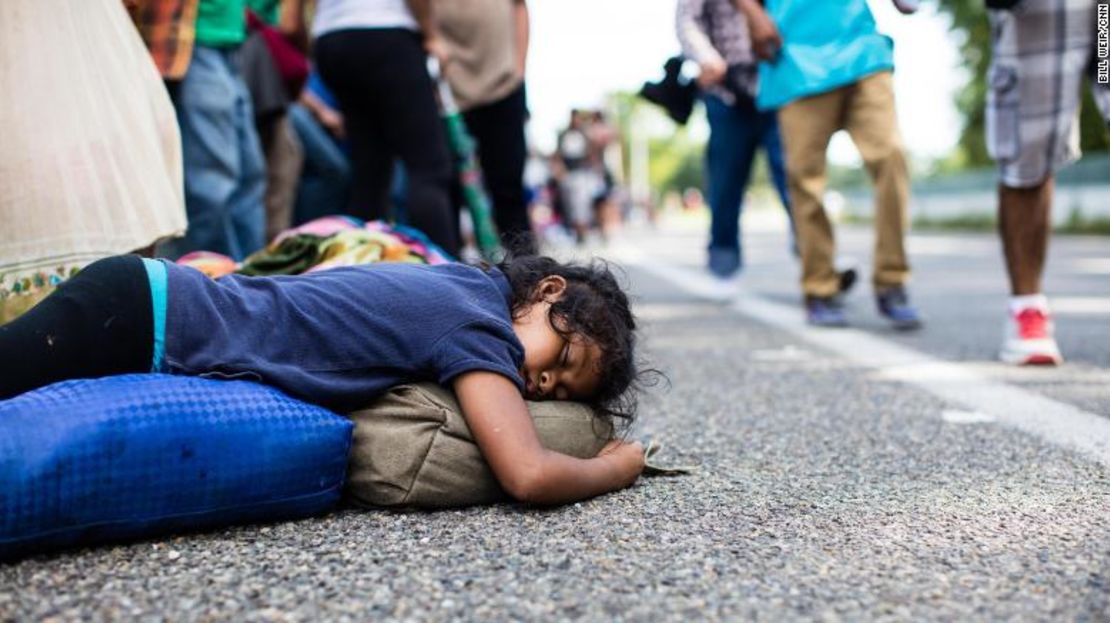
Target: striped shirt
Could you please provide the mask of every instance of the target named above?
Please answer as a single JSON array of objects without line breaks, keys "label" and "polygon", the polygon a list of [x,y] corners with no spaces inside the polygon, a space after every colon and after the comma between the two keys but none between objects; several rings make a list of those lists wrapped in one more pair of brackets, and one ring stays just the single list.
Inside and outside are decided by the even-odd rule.
[{"label": "striped shirt", "polygon": [[[246,36],[246,0],[135,0],[130,3],[130,13],[153,60],[164,80],[182,80],[191,62],[194,45],[199,45],[214,47],[228,47],[240,45]],[[281,4],[287,0],[276,0]]]},{"label": "striped shirt", "polygon": [[183,78],[189,65],[196,36],[196,22],[198,11],[199,0],[141,0],[136,8],[132,9],[132,16],[156,66],[165,80],[179,80]]},{"label": "striped shirt", "polygon": [[[733,4],[733,0],[678,0],[676,12],[676,30],[684,55],[700,64],[715,59],[723,60],[729,67],[744,67],[752,71],[730,72],[741,77],[743,83],[738,85],[754,96],[757,88],[757,81],[754,69],[758,62],[753,53],[750,35],[746,19]],[[728,104],[734,103],[735,96],[721,84],[707,88],[707,92],[719,97]]]}]

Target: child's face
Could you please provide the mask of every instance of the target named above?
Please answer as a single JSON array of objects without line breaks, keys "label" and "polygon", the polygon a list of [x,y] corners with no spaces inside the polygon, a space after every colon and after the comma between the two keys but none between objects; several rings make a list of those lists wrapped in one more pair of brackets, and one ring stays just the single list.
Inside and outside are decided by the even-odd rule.
[{"label": "child's face", "polygon": [[565,282],[551,289],[551,293],[544,292],[545,285],[542,281],[540,286],[544,299],[532,304],[528,310],[514,321],[514,331],[524,346],[525,358],[521,371],[526,387],[525,398],[531,400],[551,399],[566,400],[584,400],[595,394],[601,379],[600,363],[601,351],[597,344],[578,334],[563,337],[552,325],[549,316],[550,305],[561,297]]}]

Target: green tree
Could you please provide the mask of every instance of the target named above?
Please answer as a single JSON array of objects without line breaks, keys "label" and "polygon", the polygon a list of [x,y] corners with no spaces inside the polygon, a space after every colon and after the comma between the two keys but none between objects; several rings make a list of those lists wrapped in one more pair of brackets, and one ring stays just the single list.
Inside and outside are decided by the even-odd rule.
[{"label": "green tree", "polygon": [[984,3],[980,0],[939,0],[940,7],[949,12],[952,18],[951,28],[959,44],[960,51],[970,77],[967,83],[956,95],[956,106],[964,121],[958,148],[961,152],[956,159],[964,166],[982,166],[991,162],[985,143],[985,121],[984,108],[986,100],[986,73],[990,56],[990,29]]},{"label": "green tree", "polygon": [[[649,157],[648,168],[648,181],[653,192],[658,195],[671,191],[681,192],[690,187],[704,188],[704,141],[693,138],[685,127],[679,127],[666,118],[659,108],[630,92],[609,93],[607,107],[621,136],[623,164],[626,173],[630,172],[632,147],[630,142],[634,133],[646,133]],[[704,123],[704,113],[698,108],[689,124]]]},{"label": "green tree", "polygon": [[649,167],[649,180],[654,191],[660,195],[672,191],[680,193],[693,186],[704,190],[704,144],[690,140],[685,131],[680,130],[670,137],[649,140],[649,148],[651,156]]},{"label": "green tree", "polygon": [[[970,75],[969,81],[957,94],[956,105],[964,120],[959,145],[960,154],[954,155],[961,168],[987,165],[991,163],[985,141],[985,106],[988,86],[987,75],[990,59],[991,32],[984,0],[938,0],[938,5],[952,17],[951,29],[959,42],[960,51]],[[1083,100],[1080,124],[1081,147],[1086,152],[1110,150],[1110,132],[1094,104],[1088,89],[1085,85],[1083,89]]]}]

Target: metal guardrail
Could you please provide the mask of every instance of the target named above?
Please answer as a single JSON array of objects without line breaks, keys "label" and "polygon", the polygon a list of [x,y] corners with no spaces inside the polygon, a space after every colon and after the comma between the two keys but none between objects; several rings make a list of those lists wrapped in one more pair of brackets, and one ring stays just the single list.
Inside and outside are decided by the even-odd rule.
[{"label": "metal guardrail", "polygon": [[[911,210],[915,219],[931,221],[957,221],[963,219],[992,218],[997,210],[997,174],[994,167],[957,174],[912,180]],[[1110,155],[1098,154],[1086,157],[1060,170],[1056,177],[1056,195],[1054,200],[1053,221],[1058,227],[1074,221],[1110,221]],[[851,218],[869,219],[873,212],[872,188],[868,185],[830,189],[843,195],[844,214]]]},{"label": "metal guardrail", "polygon": [[[991,167],[957,174],[932,176],[913,180],[913,193],[918,194],[978,191],[995,188],[997,184],[997,173],[995,168]],[[1056,177],[1057,187],[1077,185],[1102,184],[1110,184],[1110,154],[1098,154],[1091,156],[1086,156],[1060,170]],[[843,189],[843,192],[852,192],[854,189]]]}]

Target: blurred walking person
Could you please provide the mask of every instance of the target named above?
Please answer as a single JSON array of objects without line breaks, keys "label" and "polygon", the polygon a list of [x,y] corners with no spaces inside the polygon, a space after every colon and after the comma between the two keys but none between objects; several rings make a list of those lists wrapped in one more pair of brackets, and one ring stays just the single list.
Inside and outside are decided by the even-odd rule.
[{"label": "blurred walking person", "polygon": [[89,263],[111,255],[139,251],[149,254],[157,241],[185,233],[185,200],[182,183],[181,141],[174,110],[160,76],[120,0],[4,0],[0,2],[0,150],[0,325],[12,320],[40,301]]},{"label": "blurred walking person", "polygon": [[344,213],[348,204],[351,182],[351,173],[343,115],[334,96],[324,83],[316,71],[312,70],[298,101],[289,107],[289,118],[304,152],[304,161],[297,189],[292,224],[297,225],[325,216]]},{"label": "blurred walking person", "polygon": [[[458,216],[450,201],[452,165],[427,64],[429,53],[445,65],[447,50],[433,18],[431,0],[316,0],[312,29],[316,67],[338,101],[350,147],[353,181],[349,214],[368,220],[385,218],[389,212],[389,196],[395,158],[402,160],[407,178],[407,221],[452,255],[459,252]],[[305,8],[310,0],[292,0],[282,29],[294,36],[304,31]]]},{"label": "blurred walking person", "polygon": [[265,240],[269,242],[292,225],[298,182],[305,158],[304,149],[290,120],[290,109],[308,75],[308,65],[304,54],[278,33],[281,0],[247,0],[249,10],[247,14],[248,36],[241,49],[239,68],[251,97],[256,129],[265,159],[266,181],[264,204],[266,213]]},{"label": "blurred walking person", "polygon": [[219,252],[238,260],[263,246],[265,218],[263,195],[265,188],[265,164],[255,127],[251,100],[237,66],[239,48],[246,38],[246,0],[127,0],[145,43],[171,94],[181,133],[188,228],[185,237],[162,245],[157,253],[173,258],[194,250]]},{"label": "blurred walking person", "polygon": [[590,140],[588,134],[589,112],[575,109],[570,112],[568,127],[559,134],[556,151],[559,196],[563,203],[566,218],[578,244],[585,244],[590,229],[594,222],[593,208],[595,196],[604,189],[604,181],[600,173],[592,164],[590,158]]},{"label": "blurred walking person", "polygon": [[[831,136],[841,128],[847,131],[858,148],[875,187],[875,246],[872,278],[879,312],[897,329],[912,329],[921,326],[920,314],[909,302],[906,286],[911,272],[905,248],[905,234],[908,224],[909,174],[895,112],[893,85],[893,42],[879,33],[866,1],[818,2],[803,0],[766,0],[766,9],[756,0],[736,0],[748,19],[754,52],[762,59],[757,106],[762,110],[777,109],[786,153],[789,190],[802,263],[802,284],[808,323],[819,326],[845,326],[847,322],[840,299],[842,280],[834,265],[835,251],[834,231],[822,201],[826,186],[826,153]],[[894,0],[902,12],[913,12],[910,0]]]},{"label": "blurred walking person", "polygon": [[[1095,56],[1096,0],[1071,0],[1062,3],[1045,0],[987,0],[992,37],[992,60],[988,76],[988,97],[986,111],[988,149],[999,165],[999,226],[1011,292],[1001,359],[1007,363],[1023,365],[1057,365],[1063,361],[1054,336],[1054,327],[1042,283],[1050,226],[1055,170],[1079,157],[1078,120],[1080,89],[1085,76],[1093,77]],[[1091,88],[1103,116],[1110,125],[1110,86],[1091,80]]]},{"label": "blurred walking person", "polygon": [[484,183],[492,201],[494,220],[505,248],[516,254],[535,254],[536,246],[529,221],[523,178],[527,155],[525,128],[528,115],[524,81],[529,38],[529,14],[525,0],[436,0],[434,4],[435,20],[448,47],[450,61],[443,70],[470,134],[475,140]]},{"label": "blurred walking person", "polygon": [[614,171],[618,170],[621,162],[620,137],[617,129],[607,118],[602,110],[594,110],[589,113],[589,122],[586,133],[589,143],[589,163],[598,173],[601,184],[593,200],[593,211],[600,235],[605,242],[619,229],[623,216],[623,194]]},{"label": "blurred walking person", "polygon": [[747,21],[732,0],[678,0],[676,14],[676,29],[684,55],[698,63],[700,71],[697,81],[701,89],[710,127],[710,136],[706,154],[709,202],[711,214],[708,267],[713,276],[726,280],[738,273],[743,265],[740,219],[744,198],[757,150],[762,147],[766,154],[773,183],[788,214],[790,209],[776,110],[759,111],[754,104],[758,86],[758,60],[753,53]]}]

